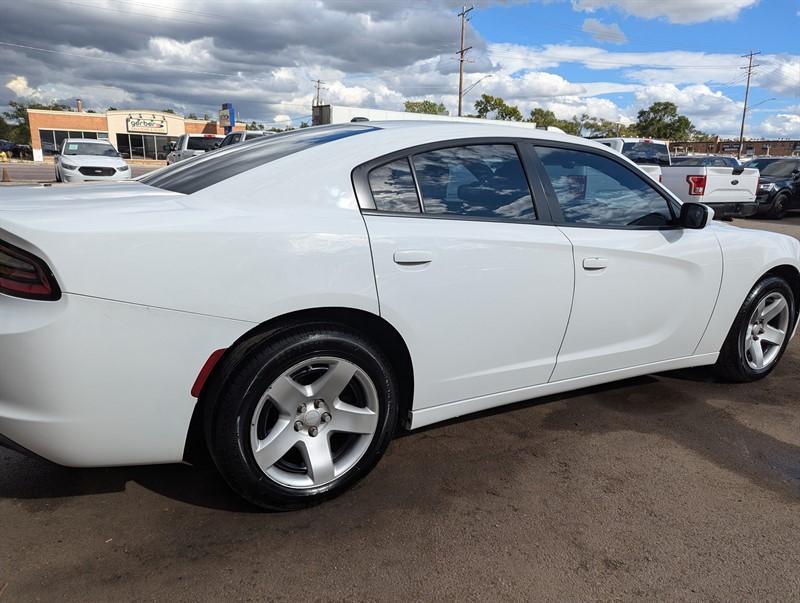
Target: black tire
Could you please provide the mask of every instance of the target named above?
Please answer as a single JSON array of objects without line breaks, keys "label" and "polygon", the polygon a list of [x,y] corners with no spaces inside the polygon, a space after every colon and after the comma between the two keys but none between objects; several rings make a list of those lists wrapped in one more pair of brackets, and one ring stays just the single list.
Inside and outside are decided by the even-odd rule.
[{"label": "black tire", "polygon": [[[750,382],[764,378],[772,372],[780,360],[788,344],[795,320],[795,299],[792,289],[784,279],[776,276],[767,276],[757,283],[748,295],[734,321],[721,350],[718,360],[714,367],[715,374],[722,380],[734,382]],[[745,342],[748,337],[748,329],[751,317],[759,303],[767,297],[775,293],[779,293],[787,300],[789,308],[789,320],[785,337],[775,358],[765,367],[759,370],[754,368],[748,363],[745,350]]]},{"label": "black tire", "polygon": [[[384,453],[393,435],[398,415],[398,390],[394,371],[379,347],[362,335],[345,326],[332,325],[328,323],[316,323],[293,327],[277,333],[252,347],[232,370],[214,403],[206,407],[206,431],[209,450],[218,469],[231,488],[246,500],[264,509],[282,511],[309,507],[339,495],[365,476],[377,463]],[[256,424],[261,418],[253,416],[264,394],[273,382],[297,364],[318,357],[334,357],[356,365],[371,381],[377,394],[378,415],[377,425],[366,450],[354,465],[328,483],[304,488],[288,487],[268,476],[258,465],[250,443],[251,423]],[[278,463],[289,457],[291,450]]]},{"label": "black tire", "polygon": [[58,183],[62,182],[62,179],[59,172],[58,168],[55,168],[55,181]]},{"label": "black tire", "polygon": [[783,218],[786,214],[787,209],[786,207],[789,202],[789,196],[785,191],[776,196],[771,207],[766,214],[768,218],[779,220]]}]

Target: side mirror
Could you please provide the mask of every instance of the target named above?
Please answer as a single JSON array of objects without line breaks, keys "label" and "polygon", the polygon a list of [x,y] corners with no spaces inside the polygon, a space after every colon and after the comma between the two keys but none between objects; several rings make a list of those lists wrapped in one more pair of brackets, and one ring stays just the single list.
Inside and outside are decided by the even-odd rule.
[{"label": "side mirror", "polygon": [[701,203],[687,202],[682,204],[679,221],[681,227],[689,229],[703,229],[710,223],[714,216],[714,211],[709,207]]}]

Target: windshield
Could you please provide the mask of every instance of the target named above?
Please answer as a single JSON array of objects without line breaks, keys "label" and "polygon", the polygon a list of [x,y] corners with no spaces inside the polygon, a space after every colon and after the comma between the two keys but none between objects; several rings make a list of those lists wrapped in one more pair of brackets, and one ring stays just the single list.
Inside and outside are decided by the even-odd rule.
[{"label": "windshield", "polygon": [[792,172],[798,167],[796,162],[791,160],[783,160],[781,161],[775,161],[770,163],[759,169],[760,169],[760,174],[764,176],[785,177],[791,176]]},{"label": "windshield", "polygon": [[67,141],[65,145],[63,154],[71,156],[82,155],[95,156],[118,157],[119,153],[114,148],[111,144],[83,142],[71,142]]},{"label": "windshield", "polygon": [[323,126],[300,129],[272,136],[260,136],[245,144],[233,144],[211,153],[195,157],[152,172],[141,178],[139,182],[163,189],[185,194],[190,194],[239,174],[275,160],[318,145],[343,138],[376,130],[373,126],[340,125]]},{"label": "windshield", "polygon": [[666,144],[642,141],[637,142],[627,142],[623,143],[622,153],[632,161],[638,164],[666,166],[670,166],[670,158],[668,149]]},{"label": "windshield", "polygon": [[217,144],[221,139],[221,137],[211,136],[207,137],[189,137],[187,144],[187,150],[198,150],[207,151],[215,149]]}]

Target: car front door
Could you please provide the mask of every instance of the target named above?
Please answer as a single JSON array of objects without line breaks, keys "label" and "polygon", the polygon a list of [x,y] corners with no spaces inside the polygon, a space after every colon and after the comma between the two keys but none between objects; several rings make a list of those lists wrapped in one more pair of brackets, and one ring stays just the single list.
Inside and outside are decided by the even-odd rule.
[{"label": "car front door", "polygon": [[605,153],[574,146],[536,146],[536,154],[541,162],[538,167],[551,203],[550,208],[574,248],[575,292],[569,324],[551,381],[562,380],[691,356],[701,339],[715,305],[722,278],[722,252],[716,237],[710,230],[684,229],[676,225],[677,203],[622,160]]},{"label": "car front door", "polygon": [[529,183],[516,144],[503,140],[494,143],[474,144],[425,149],[357,169],[354,175],[361,203],[366,196],[371,207],[363,212],[371,243],[381,315],[396,327],[408,345],[414,368],[414,408],[421,409],[548,382],[566,328],[573,291],[572,245],[558,229],[550,223],[546,205],[534,204]]}]

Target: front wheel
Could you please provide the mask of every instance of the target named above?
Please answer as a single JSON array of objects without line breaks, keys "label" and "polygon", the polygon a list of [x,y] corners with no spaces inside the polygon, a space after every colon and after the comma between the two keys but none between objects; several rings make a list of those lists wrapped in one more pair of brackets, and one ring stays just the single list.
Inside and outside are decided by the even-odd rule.
[{"label": "front wheel", "polygon": [[767,213],[768,218],[780,220],[786,215],[787,207],[789,200],[789,196],[785,193],[781,193],[776,196],[770,209]]},{"label": "front wheel", "polygon": [[338,495],[367,474],[376,464],[389,444],[397,419],[397,388],[393,370],[379,348],[366,338],[347,328],[319,324],[298,327],[274,337],[259,346],[234,368],[208,418],[209,448],[217,466],[229,485],[245,499],[266,509],[285,510],[307,507]]},{"label": "front wheel", "polygon": [[792,289],[784,279],[773,275],[760,280],[751,291],[740,310],[726,339],[715,367],[716,374],[726,380],[740,382],[754,381],[765,377],[774,369],[784,352],[794,325],[795,315],[795,299]]}]

